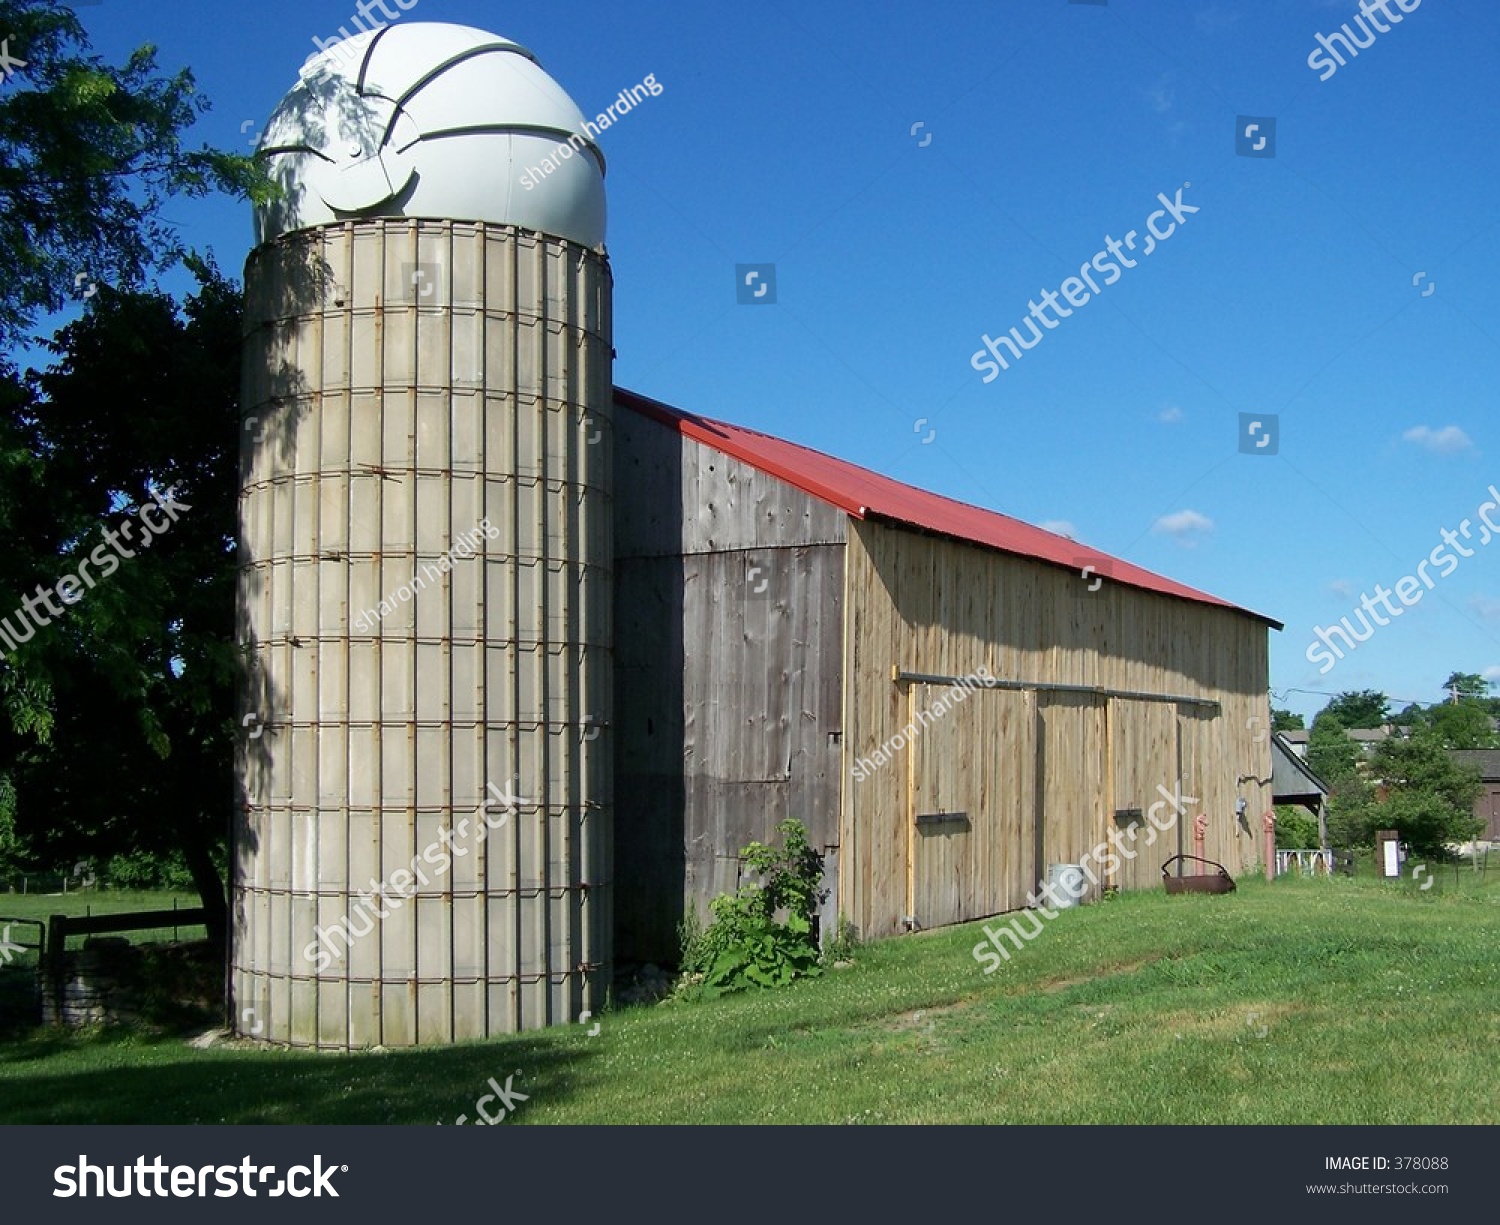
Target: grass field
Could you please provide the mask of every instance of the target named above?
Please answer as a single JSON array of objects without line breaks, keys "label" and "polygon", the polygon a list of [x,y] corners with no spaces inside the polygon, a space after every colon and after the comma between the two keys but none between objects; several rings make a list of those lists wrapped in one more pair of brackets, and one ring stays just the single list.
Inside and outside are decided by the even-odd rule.
[{"label": "grass field", "polygon": [[490,1077],[526,1095],[514,1123],[1500,1123],[1500,873],[1480,882],[1450,870],[1429,890],[1365,879],[1242,881],[1239,893],[1221,897],[1137,893],[1062,914],[989,978],[969,951],[982,934],[977,924],[873,944],[858,950],[855,966],[785,990],[692,1005],[672,1003],[605,1013],[596,1038],[579,1026],[460,1047],[337,1055],[225,1046],[196,1051],[177,1038],[38,1034],[0,1045],[0,1123],[446,1123],[470,1116]]}]

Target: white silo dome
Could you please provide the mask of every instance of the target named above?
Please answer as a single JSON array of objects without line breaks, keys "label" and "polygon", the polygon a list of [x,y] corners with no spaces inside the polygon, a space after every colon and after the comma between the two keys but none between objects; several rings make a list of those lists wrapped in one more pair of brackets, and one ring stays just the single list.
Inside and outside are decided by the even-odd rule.
[{"label": "white silo dome", "polygon": [[[271,175],[286,195],[255,211],[256,245],[292,231],[352,218],[407,217],[512,223],[601,250],[605,235],[604,160],[573,101],[520,44],[472,27],[444,23],[401,22],[330,45],[307,60],[299,81],[277,106],[258,148]],[[555,169],[522,180],[549,157]]]}]

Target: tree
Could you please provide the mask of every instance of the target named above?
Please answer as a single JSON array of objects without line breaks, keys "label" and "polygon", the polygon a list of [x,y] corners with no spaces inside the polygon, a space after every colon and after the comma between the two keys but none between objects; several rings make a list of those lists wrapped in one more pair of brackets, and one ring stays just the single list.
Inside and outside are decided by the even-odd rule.
[{"label": "tree", "polygon": [[1443,690],[1451,695],[1455,690],[1460,701],[1467,699],[1478,701],[1488,697],[1491,685],[1482,675],[1454,671],[1443,684]]},{"label": "tree", "polygon": [[1344,785],[1358,777],[1359,749],[1347,736],[1345,727],[1339,719],[1325,710],[1315,718],[1309,737],[1307,759],[1312,771],[1336,792]]},{"label": "tree", "polygon": [[1300,730],[1305,728],[1305,722],[1303,716],[1287,709],[1273,707],[1271,711],[1272,731],[1277,732],[1292,730]]},{"label": "tree", "polygon": [[1318,820],[1305,809],[1298,806],[1276,805],[1277,820],[1275,831],[1276,849],[1316,849],[1320,844]]},{"label": "tree", "polygon": [[[88,312],[49,345],[59,360],[27,380],[24,409],[0,421],[46,478],[34,492],[33,521],[0,526],[40,534],[26,551],[24,576],[11,564],[0,567],[0,596],[55,583],[60,576],[92,573],[94,580],[62,616],[40,626],[9,658],[4,676],[24,678],[45,699],[46,734],[10,732],[2,743],[12,779],[15,829],[33,855],[52,862],[181,849],[216,934],[222,933],[227,908],[219,865],[230,815],[237,657],[233,642],[238,434],[239,292],[209,265],[191,260],[200,288],[181,311],[166,294],[100,292]],[[180,508],[174,521],[161,511],[132,518],[126,508],[151,506],[169,488]],[[111,531],[125,545],[107,574],[96,559]],[[153,539],[142,520],[166,525]]]},{"label": "tree", "polygon": [[1430,721],[1429,710],[1417,703],[1410,703],[1401,711],[1391,717],[1390,722],[1394,727],[1408,727],[1412,728],[1426,726]]},{"label": "tree", "polygon": [[0,31],[12,59],[24,62],[0,83],[0,259],[7,272],[0,284],[0,348],[16,345],[39,313],[54,311],[89,294],[88,286],[140,287],[148,273],[176,264],[186,252],[174,229],[160,214],[165,201],[174,196],[200,196],[219,190],[266,200],[273,188],[249,158],[204,147],[194,151],[184,146],[183,133],[208,106],[187,70],[161,76],[150,45],[135,51],[122,68],[108,65],[89,53],[85,30],[71,12],[42,0],[0,0]]},{"label": "tree", "polygon": [[1341,844],[1373,845],[1375,830],[1394,828],[1417,856],[1434,860],[1447,857],[1447,844],[1469,840],[1476,836],[1484,823],[1474,816],[1473,806],[1483,786],[1476,770],[1458,764],[1435,732],[1424,728],[1408,738],[1393,737],[1378,744],[1371,762],[1372,771],[1380,780],[1380,791],[1372,788],[1338,807],[1337,829]]},{"label": "tree", "polygon": [[1484,704],[1471,698],[1457,702],[1437,705],[1430,712],[1430,727],[1447,749],[1472,749],[1500,747],[1500,736],[1495,732],[1492,717]]},{"label": "tree", "polygon": [[1308,765],[1330,788],[1325,822],[1330,844],[1345,848],[1364,844],[1367,840],[1364,812],[1372,796],[1372,789],[1361,770],[1361,755],[1358,746],[1349,739],[1341,720],[1325,711],[1315,717],[1308,743]]},{"label": "tree", "polygon": [[1389,700],[1383,693],[1372,690],[1342,692],[1332,699],[1320,714],[1335,717],[1348,729],[1368,729],[1379,728],[1387,723]]},{"label": "tree", "polygon": [[[180,315],[168,297],[141,291],[149,276],[189,257],[162,208],[169,199],[223,190],[265,201],[274,189],[247,157],[184,144],[184,132],[207,107],[188,71],[162,76],[149,46],[116,68],[93,56],[75,15],[44,0],[0,0],[0,32],[11,60],[0,93],[0,378],[0,614],[32,634],[0,647],[0,844],[73,859],[97,850],[182,846],[217,934],[223,931],[225,904],[214,853],[228,814],[228,693],[232,692],[232,559],[238,320],[237,293],[204,263],[195,264],[201,290]],[[122,531],[127,512],[174,483],[189,511],[154,547],[82,593],[56,617],[23,626],[14,613],[60,578],[73,575],[105,531]],[[70,298],[85,300],[85,316],[49,347],[62,360],[45,375],[21,375],[11,357],[41,313],[59,310]]]}]

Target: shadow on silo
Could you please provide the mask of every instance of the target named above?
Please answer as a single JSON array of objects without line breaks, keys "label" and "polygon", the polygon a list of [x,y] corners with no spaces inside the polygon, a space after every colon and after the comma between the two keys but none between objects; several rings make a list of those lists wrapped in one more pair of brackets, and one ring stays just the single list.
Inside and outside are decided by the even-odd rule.
[{"label": "shadow on silo", "polygon": [[[355,145],[363,147],[371,131],[389,127],[388,101],[351,93],[338,75],[329,73],[303,78],[282,102],[279,122],[273,123],[271,134],[258,150],[258,156],[278,155],[271,162],[270,175],[281,195],[261,206],[265,234],[296,228],[296,219],[301,215],[310,164],[335,174],[335,164],[322,150]],[[297,144],[282,144],[275,139],[277,132],[297,132]],[[399,206],[391,204],[391,215],[399,215]]]},{"label": "shadow on silo", "polygon": [[[332,267],[320,258],[281,262],[282,276],[257,275],[257,261],[263,258],[264,248],[252,253],[246,264],[243,361],[240,402],[239,498],[235,624],[236,660],[240,672],[235,778],[229,842],[229,941],[225,997],[227,1022],[238,1031],[248,1008],[265,1015],[265,999],[238,999],[234,986],[235,940],[244,938],[250,919],[244,909],[251,881],[244,870],[263,850],[250,818],[253,795],[265,806],[278,753],[290,749],[290,729],[285,721],[288,696],[274,684],[261,662],[265,651],[282,644],[262,641],[254,631],[250,609],[263,596],[266,558],[254,556],[246,532],[246,515],[268,512],[253,500],[270,496],[261,486],[276,472],[286,472],[293,466],[300,423],[317,408],[314,391],[286,346],[287,321],[338,298]],[[299,646],[294,634],[288,646]]]}]

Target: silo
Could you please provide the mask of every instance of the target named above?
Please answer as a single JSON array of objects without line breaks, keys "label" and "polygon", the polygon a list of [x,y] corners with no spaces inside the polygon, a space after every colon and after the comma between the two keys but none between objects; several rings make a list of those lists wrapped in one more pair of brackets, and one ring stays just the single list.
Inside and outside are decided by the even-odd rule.
[{"label": "silo", "polygon": [[[232,1004],[238,1032],[290,1045],[344,1048],[438,1044],[567,1022],[601,1008],[611,966],[611,275],[604,247],[604,163],[578,110],[523,46],[466,26],[404,22],[336,44],[310,59],[269,122],[259,149],[284,194],[256,211],[257,244],[247,263],[239,619],[249,678],[233,858]],[[520,179],[550,154],[556,169],[527,189]]]}]

